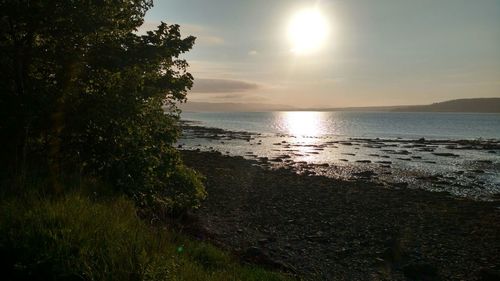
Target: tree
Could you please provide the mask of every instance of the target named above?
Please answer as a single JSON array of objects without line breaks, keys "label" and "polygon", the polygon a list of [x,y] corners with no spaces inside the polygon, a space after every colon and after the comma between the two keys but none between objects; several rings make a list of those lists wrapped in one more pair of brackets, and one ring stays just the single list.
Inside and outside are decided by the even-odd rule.
[{"label": "tree", "polygon": [[[1,0],[0,5],[1,15],[0,44],[2,68],[0,86],[2,91],[0,99],[2,144],[10,152],[1,160],[9,174],[22,179],[31,159],[45,159],[55,193],[61,189],[58,179],[64,173],[78,171],[89,176],[95,176],[112,184],[115,189],[168,208],[181,208],[196,205],[205,193],[196,173],[183,166],[178,153],[172,146],[179,134],[177,124],[179,113],[176,104],[185,101],[187,92],[191,87],[193,78],[187,71],[188,63],[178,57],[192,48],[195,37],[181,38],[179,25],[160,24],[156,30],[141,36],[134,33],[142,23],[145,13],[152,5],[152,0]],[[185,186],[173,186],[182,182]]]}]

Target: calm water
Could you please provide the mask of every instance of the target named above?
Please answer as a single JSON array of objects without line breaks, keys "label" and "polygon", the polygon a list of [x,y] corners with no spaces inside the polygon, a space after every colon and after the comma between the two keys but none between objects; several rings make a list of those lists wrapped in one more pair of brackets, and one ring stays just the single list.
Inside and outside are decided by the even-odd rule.
[{"label": "calm water", "polygon": [[329,136],[361,137],[404,138],[455,139],[500,138],[500,114],[446,113],[409,113],[375,112],[296,112],[228,113],[186,113],[182,114],[183,119],[188,120],[200,121],[206,126],[233,130],[248,131],[260,133],[278,133],[299,136],[308,136],[315,137],[328,135]]}]

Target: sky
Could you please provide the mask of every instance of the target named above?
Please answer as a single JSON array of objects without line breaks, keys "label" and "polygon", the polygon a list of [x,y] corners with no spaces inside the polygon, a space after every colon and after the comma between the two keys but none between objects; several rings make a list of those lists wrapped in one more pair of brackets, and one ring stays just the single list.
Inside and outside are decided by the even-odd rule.
[{"label": "sky", "polygon": [[[152,29],[161,22],[180,24],[182,36],[192,35],[198,37],[195,46],[185,57],[190,65],[190,71],[195,78],[195,87],[188,95],[188,100],[200,102],[259,103],[285,105],[300,107],[339,107],[425,104],[453,99],[481,97],[500,97],[500,0],[289,0],[156,0],[155,5],[147,14],[141,31]],[[297,54],[290,39],[291,21],[298,12],[314,8],[319,11],[328,28],[326,38],[315,51],[305,54]]]}]

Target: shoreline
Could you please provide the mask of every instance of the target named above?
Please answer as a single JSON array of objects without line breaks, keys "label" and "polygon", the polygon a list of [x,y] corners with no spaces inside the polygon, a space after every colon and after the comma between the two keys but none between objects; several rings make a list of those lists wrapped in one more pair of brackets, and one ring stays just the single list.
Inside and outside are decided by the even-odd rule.
[{"label": "shoreline", "polygon": [[498,199],[500,195],[500,140],[487,140],[483,139],[469,140],[432,140],[423,138],[413,139],[318,137],[297,137],[280,134],[265,134],[242,131],[231,131],[218,128],[204,127],[191,122],[182,123],[183,135],[178,144],[178,148],[198,151],[213,152],[219,151],[227,155],[242,156],[246,159],[257,160],[261,166],[277,169],[290,168],[301,174],[315,174],[348,181],[363,180],[387,186],[397,184],[402,188],[431,190],[437,192],[448,192],[458,197],[489,201]]},{"label": "shoreline", "polygon": [[200,152],[183,150],[182,155],[185,163],[205,175],[208,198],[194,214],[197,220],[197,235],[233,252],[244,260],[305,275],[315,280],[409,280],[421,278],[428,280],[482,280],[488,276],[499,276],[500,228],[500,205],[498,201],[484,202],[454,197],[446,193],[404,188],[397,185],[383,186],[373,182],[360,180],[348,181],[310,174],[297,174],[294,170],[284,168],[272,169],[261,166],[259,161],[224,155],[216,152]]},{"label": "shoreline", "polygon": [[[500,138],[486,138],[482,137],[472,138],[436,138],[426,137],[414,138],[392,137],[372,137],[354,136],[350,137],[342,135],[321,135],[323,136],[309,137],[318,139],[337,138],[346,141],[350,140],[355,141],[363,141],[372,142],[376,141],[389,142],[418,143],[431,145],[435,144],[456,145],[456,149],[500,150]],[[295,138],[295,136],[282,133],[262,133],[244,130],[231,130],[203,125],[203,121],[185,120],[180,120],[180,126],[184,132],[188,131],[189,137],[198,137],[217,140],[227,138],[237,138],[237,136],[241,136],[245,140],[260,136],[272,135]]]}]

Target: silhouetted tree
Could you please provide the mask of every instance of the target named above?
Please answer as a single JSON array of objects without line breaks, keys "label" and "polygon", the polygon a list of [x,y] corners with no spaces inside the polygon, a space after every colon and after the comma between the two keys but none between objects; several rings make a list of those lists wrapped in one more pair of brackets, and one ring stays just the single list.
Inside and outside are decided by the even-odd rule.
[{"label": "silhouetted tree", "polygon": [[182,165],[177,152],[172,146],[178,135],[177,122],[179,114],[176,104],[185,101],[187,91],[191,88],[193,78],[187,71],[187,62],[178,56],[191,49],[195,41],[194,37],[181,38],[179,26],[161,23],[156,30],[141,36],[134,33],[142,24],[145,13],[152,5],[152,0],[0,0],[0,49],[1,53],[0,88],[0,123],[2,149],[6,151],[1,160],[6,176],[22,179],[27,168],[27,159],[45,159],[55,193],[59,191],[58,179],[64,171],[78,169],[84,174],[98,177],[111,183],[116,188],[140,198],[173,208],[196,205],[204,195],[204,190],[195,173]]}]

